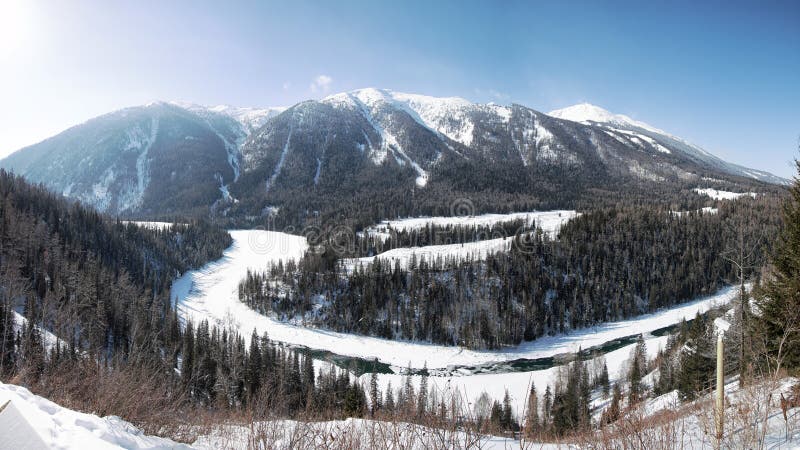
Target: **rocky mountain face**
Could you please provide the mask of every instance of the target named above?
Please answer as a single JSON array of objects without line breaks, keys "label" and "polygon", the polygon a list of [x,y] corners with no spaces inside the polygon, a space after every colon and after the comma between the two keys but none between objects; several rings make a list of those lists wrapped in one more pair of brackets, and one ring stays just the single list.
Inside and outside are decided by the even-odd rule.
[{"label": "rocky mountain face", "polygon": [[689,143],[646,124],[584,104],[545,114],[520,105],[475,104],[460,98],[439,98],[375,89],[362,89],[284,108],[255,109],[163,103],[125,109],[86,122],[38,144],[22,149],[0,162],[1,166],[106,212],[128,215],[159,215],[197,213],[257,217],[282,208],[299,217],[316,211],[341,209],[348,198],[354,208],[407,203],[407,198],[439,197],[442,204],[460,196],[482,195],[525,207],[565,205],[587,196],[647,187],[655,192],[686,191],[709,180],[751,188],[786,181],[770,174],[730,164]]}]

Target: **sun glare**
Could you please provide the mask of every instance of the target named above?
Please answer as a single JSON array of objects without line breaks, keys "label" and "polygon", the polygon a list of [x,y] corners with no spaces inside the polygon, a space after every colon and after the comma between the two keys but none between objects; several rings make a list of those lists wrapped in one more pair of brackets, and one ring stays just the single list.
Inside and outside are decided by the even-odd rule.
[{"label": "sun glare", "polygon": [[32,30],[32,15],[33,1],[29,0],[0,0],[0,56],[9,56],[21,50],[25,44],[30,41]]}]

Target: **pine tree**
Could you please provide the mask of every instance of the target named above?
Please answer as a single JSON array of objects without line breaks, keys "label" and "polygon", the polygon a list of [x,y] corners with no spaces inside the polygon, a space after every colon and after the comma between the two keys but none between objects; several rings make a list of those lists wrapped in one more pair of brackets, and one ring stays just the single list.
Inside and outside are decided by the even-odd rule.
[{"label": "pine tree", "polygon": [[194,389],[195,365],[195,353],[194,332],[194,328],[191,322],[187,320],[186,328],[183,337],[182,355],[181,376],[184,387],[191,396]]},{"label": "pine tree", "polygon": [[506,390],[504,396],[502,406],[502,415],[501,424],[504,429],[516,431],[519,428],[513,416],[513,412],[511,404],[510,396],[508,390]]},{"label": "pine tree", "polygon": [[415,395],[415,391],[413,386],[412,375],[411,363],[409,362],[404,379],[404,385],[402,393],[402,405],[407,413],[412,413],[414,409],[416,396]]},{"label": "pine tree", "polygon": [[621,407],[622,393],[618,383],[615,383],[613,387],[612,399],[610,404],[608,408],[604,411],[603,416],[601,421],[604,423],[611,423],[617,420],[620,416],[621,411]]},{"label": "pine tree", "polygon": [[501,430],[505,428],[503,422],[504,420],[503,409],[500,403],[495,399],[492,404],[491,410],[489,418],[490,422],[495,429],[499,429]]},{"label": "pine tree", "polygon": [[714,376],[715,358],[714,346],[705,319],[698,314],[692,322],[687,338],[687,343],[680,355],[680,363],[677,378],[677,386],[683,399],[693,399],[699,393],[711,385]]},{"label": "pine tree", "polygon": [[602,387],[604,397],[607,398],[610,392],[610,385],[609,374],[607,365],[605,361],[603,361],[603,365],[600,376],[599,382]]},{"label": "pine tree", "polygon": [[528,399],[526,425],[526,434],[530,437],[536,435],[539,431],[539,407],[536,389],[534,384],[532,384]]},{"label": "pine tree", "polygon": [[418,396],[417,413],[420,417],[424,415],[427,409],[428,395],[428,376],[427,363],[425,363],[423,370],[421,374],[420,384]]},{"label": "pine tree", "polygon": [[552,419],[552,409],[553,397],[551,387],[547,384],[543,399],[542,422],[542,429],[546,430],[550,427]]},{"label": "pine tree", "polygon": [[391,380],[387,385],[384,404],[384,407],[389,413],[394,414],[395,410],[395,404],[393,388],[392,389]]},{"label": "pine tree", "polygon": [[781,366],[788,368],[800,368],[800,160],[795,160],[798,174],[789,190],[790,195],[783,207],[783,222],[784,228],[779,237],[763,289],[757,300],[761,313],[758,319],[758,331],[766,353],[772,363],[769,372],[777,373]]},{"label": "pine tree", "polygon": [[373,369],[370,375],[369,387],[370,403],[370,414],[373,418],[380,407],[380,393],[378,387],[377,373],[375,367],[377,363],[377,358],[374,359]]},{"label": "pine tree", "polygon": [[259,344],[260,338],[254,329],[251,338],[248,357],[246,376],[248,393],[252,401],[260,390],[261,384],[261,372],[262,368],[261,351]]},{"label": "pine tree", "polygon": [[645,344],[642,336],[640,334],[632,355],[628,376],[628,380],[630,383],[629,400],[629,404],[633,405],[639,402],[642,398],[644,388],[641,381],[646,372],[647,361]]}]

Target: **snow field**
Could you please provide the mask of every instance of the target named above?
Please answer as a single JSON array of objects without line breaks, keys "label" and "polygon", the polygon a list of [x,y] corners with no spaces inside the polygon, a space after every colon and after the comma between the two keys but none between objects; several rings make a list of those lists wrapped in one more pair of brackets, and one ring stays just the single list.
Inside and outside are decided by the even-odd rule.
[{"label": "snow field", "polygon": [[741,197],[745,196],[749,196],[756,199],[757,194],[752,192],[742,193],[738,193],[727,191],[718,190],[711,188],[694,188],[693,191],[701,195],[705,195],[715,200],[735,200]]},{"label": "snow field", "polygon": [[[390,230],[401,231],[412,231],[426,228],[429,224],[441,227],[450,226],[492,226],[500,223],[523,220],[528,224],[534,223],[551,237],[555,237],[562,225],[579,215],[575,210],[554,210],[553,211],[525,212],[502,214],[490,214],[447,217],[421,217],[392,220],[386,220],[365,230],[366,235],[384,236],[388,238]],[[471,209],[470,205],[466,203],[465,208]]]}]

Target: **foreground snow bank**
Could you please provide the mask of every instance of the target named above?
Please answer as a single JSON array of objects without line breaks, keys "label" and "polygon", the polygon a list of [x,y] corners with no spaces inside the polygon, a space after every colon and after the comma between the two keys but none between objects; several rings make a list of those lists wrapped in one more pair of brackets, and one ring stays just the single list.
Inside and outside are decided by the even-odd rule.
[{"label": "foreground snow bank", "polygon": [[[758,380],[753,384],[741,388],[737,376],[726,381],[725,392],[724,432],[721,447],[727,449],[800,449],[800,407],[787,408],[785,419],[780,404],[781,395],[790,399],[793,395],[793,388],[799,381],[795,378]],[[626,417],[611,427],[610,439],[606,440],[606,448],[631,448],[631,442],[637,448],[688,448],[702,450],[716,449],[714,393],[710,393],[693,402],[680,404],[677,390],[664,395],[648,400],[635,409],[626,413]]]},{"label": "foreground snow bank", "polygon": [[[57,449],[80,449],[84,450],[103,449],[180,449],[189,447],[164,438],[144,435],[141,431],[129,423],[115,416],[102,418],[95,415],[77,412],[60,406],[42,397],[32,394],[28,389],[14,385],[0,383],[0,407],[9,401],[13,406],[0,414],[17,413],[36,433],[48,448]],[[15,436],[15,441],[19,444],[30,438],[27,436]],[[1,434],[10,430],[0,430]]]}]

